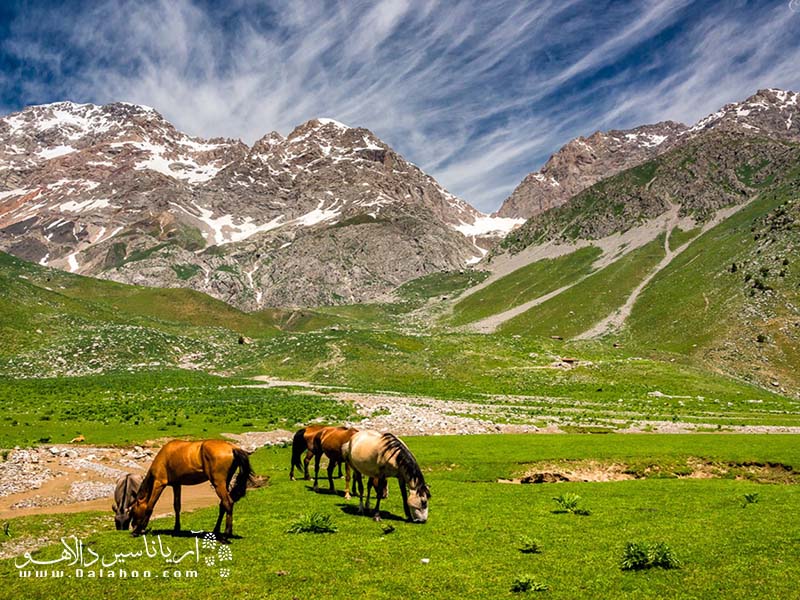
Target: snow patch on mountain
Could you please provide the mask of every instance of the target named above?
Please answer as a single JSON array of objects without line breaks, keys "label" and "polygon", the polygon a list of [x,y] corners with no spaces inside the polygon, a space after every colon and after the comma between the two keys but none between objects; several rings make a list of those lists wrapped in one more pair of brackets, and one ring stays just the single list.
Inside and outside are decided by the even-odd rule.
[{"label": "snow patch on mountain", "polygon": [[470,223],[464,222],[453,227],[459,232],[468,237],[492,235],[505,235],[516,227],[524,223],[526,219],[518,218],[499,217],[490,215],[482,215]]},{"label": "snow patch on mountain", "polygon": [[48,160],[69,154],[77,152],[77,149],[70,146],[63,145],[59,145],[51,148],[46,148],[38,152],[37,155],[46,160]]}]

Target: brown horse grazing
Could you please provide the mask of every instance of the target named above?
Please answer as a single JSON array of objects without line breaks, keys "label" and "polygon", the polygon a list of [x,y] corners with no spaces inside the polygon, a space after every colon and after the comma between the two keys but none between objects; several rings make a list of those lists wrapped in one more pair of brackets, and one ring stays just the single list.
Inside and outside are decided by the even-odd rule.
[{"label": "brown horse grazing", "polygon": [[140,475],[132,474],[126,474],[118,479],[114,495],[114,501],[112,505],[112,510],[115,514],[115,525],[117,530],[128,530],[131,518],[129,510],[135,501],[142,479]]},{"label": "brown horse grazing", "polygon": [[[329,463],[327,468],[330,491],[335,492],[333,480],[333,471],[336,465],[345,462],[342,453],[342,447],[358,430],[354,428],[342,427],[324,427],[316,433],[313,439],[313,451],[315,462],[314,490],[318,491],[318,479],[320,458],[324,454],[328,457]],[[351,475],[350,466],[346,464],[345,487],[345,499],[350,499],[350,483]]]},{"label": "brown horse grazing", "polygon": [[[232,534],[233,503],[244,497],[248,483],[254,478],[247,452],[229,442],[220,440],[190,441],[174,440],[164,445],[154,459],[139,489],[136,500],[131,509],[131,521],[134,529],[132,535],[139,535],[146,529],[157,501],[167,485],[173,487],[176,532],[180,530],[180,502],[182,485],[194,485],[209,481],[220,499],[219,515],[213,532],[219,535],[222,518],[226,514],[225,538],[230,538]],[[232,478],[238,468],[238,474],[233,486],[229,488]]]},{"label": "brown horse grazing", "polygon": [[404,443],[391,433],[381,433],[371,430],[357,432],[342,448],[342,452],[347,462],[355,471],[355,479],[358,484],[360,501],[360,512],[364,512],[362,475],[377,478],[375,520],[380,520],[380,504],[383,488],[386,488],[386,477],[396,477],[399,482],[406,518],[414,522],[424,523],[428,517],[428,501],[431,495],[415,457]]},{"label": "brown horse grazing", "polygon": [[[314,455],[313,446],[315,436],[325,426],[317,425],[312,425],[299,430],[294,434],[292,448],[292,457],[290,473],[290,480],[295,481],[294,471],[295,467],[304,471],[304,479],[309,481],[309,464]],[[338,465],[338,475],[341,479],[342,474],[341,461]],[[306,454],[301,465],[300,458],[304,451]]]}]

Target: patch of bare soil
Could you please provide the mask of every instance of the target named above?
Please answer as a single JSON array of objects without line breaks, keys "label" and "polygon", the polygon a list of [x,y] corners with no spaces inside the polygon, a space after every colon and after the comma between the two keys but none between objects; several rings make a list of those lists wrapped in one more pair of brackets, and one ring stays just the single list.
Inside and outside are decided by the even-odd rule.
[{"label": "patch of bare soil", "polygon": [[688,457],[685,462],[668,465],[631,465],[615,462],[589,461],[565,461],[557,463],[541,463],[530,466],[521,477],[510,479],[498,479],[498,483],[521,484],[555,483],[564,482],[603,482],[650,478],[686,478],[697,479],[724,478],[753,481],[759,483],[790,484],[800,483],[800,473],[796,472],[792,466],[774,462],[728,462],[712,461],[696,457]]}]

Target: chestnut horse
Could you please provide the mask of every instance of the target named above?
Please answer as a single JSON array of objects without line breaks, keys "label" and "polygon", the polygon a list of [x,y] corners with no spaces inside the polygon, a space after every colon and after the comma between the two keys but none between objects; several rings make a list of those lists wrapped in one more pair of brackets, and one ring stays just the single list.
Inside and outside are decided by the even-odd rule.
[{"label": "chestnut horse", "polygon": [[[247,486],[254,476],[247,452],[229,442],[221,440],[190,441],[174,440],[164,445],[154,459],[139,489],[136,500],[131,509],[131,522],[133,526],[133,535],[140,535],[146,529],[156,504],[166,486],[173,487],[176,532],[180,530],[181,485],[197,485],[209,481],[220,499],[219,515],[213,532],[219,536],[223,514],[226,515],[225,538],[232,537],[233,504],[245,495]],[[238,468],[238,474],[233,486],[229,488],[232,478]]]},{"label": "chestnut horse", "polygon": [[[304,471],[304,479],[309,481],[309,464],[314,454],[313,445],[315,435],[325,427],[321,425],[312,425],[299,430],[294,434],[292,446],[292,454],[290,474],[290,480],[295,481],[294,473],[295,467]],[[341,461],[338,464],[338,478],[342,476]],[[306,454],[301,464],[300,458],[304,451]]]},{"label": "chestnut horse", "polygon": [[372,430],[365,430],[355,434],[343,446],[341,450],[347,462],[355,471],[354,477],[359,489],[360,511],[364,512],[362,475],[378,479],[374,519],[380,521],[380,503],[382,492],[386,487],[386,478],[394,477],[398,478],[406,518],[414,522],[424,523],[428,517],[428,501],[431,494],[415,457],[404,443],[391,433],[382,433]]},{"label": "chestnut horse", "polygon": [[[333,470],[337,464],[341,465],[344,460],[342,453],[342,447],[358,430],[354,428],[342,427],[324,427],[313,436],[313,451],[315,462],[314,491],[318,490],[319,465],[321,456],[325,454],[329,460],[327,469],[330,491],[335,492],[333,480]],[[346,463],[345,488],[345,499],[350,499],[350,485],[351,475],[350,466]]]}]

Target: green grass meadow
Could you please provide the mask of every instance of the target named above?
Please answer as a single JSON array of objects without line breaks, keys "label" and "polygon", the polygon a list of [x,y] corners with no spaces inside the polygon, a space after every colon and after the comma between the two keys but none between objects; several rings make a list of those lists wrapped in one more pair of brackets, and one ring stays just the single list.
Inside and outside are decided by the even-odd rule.
[{"label": "green grass meadow", "polygon": [[[735,479],[689,479],[656,477],[617,482],[516,485],[497,483],[497,478],[521,473],[531,461],[586,458],[655,464],[693,456],[732,461],[798,463],[800,452],[794,436],[660,435],[489,436],[408,438],[432,488],[429,522],[418,526],[396,519],[403,514],[397,486],[391,485],[382,524],[355,514],[356,500],[346,502],[340,495],[314,494],[305,481],[288,481],[288,448],[262,449],[252,457],[257,473],[271,476],[270,486],[251,491],[235,508],[232,560],[213,565],[197,564],[198,578],[180,579],[159,577],[150,580],[21,578],[12,558],[1,563],[5,597],[44,598],[59,597],[160,598],[351,598],[356,597],[517,598],[510,590],[515,578],[528,576],[549,587],[543,598],[794,598],[799,574],[800,524],[794,516],[800,508],[800,491],[796,485],[767,484]],[[680,569],[629,572],[619,569],[624,543],[638,540],[668,543],[681,562]],[[15,519],[5,544],[21,535],[47,529],[67,534],[100,515],[68,515]],[[94,534],[82,533],[84,543],[102,557],[137,549],[142,542],[114,530],[110,512]],[[287,534],[286,529],[301,515],[315,512],[330,515],[338,531],[331,534]],[[579,494],[589,516],[557,513],[553,497],[567,492]],[[214,525],[215,508],[184,514],[184,528],[206,531]],[[126,566],[163,574],[163,558],[130,559]],[[164,531],[161,542],[179,553],[194,549],[194,538],[174,538]],[[521,535],[537,539],[542,553],[526,554],[519,551]],[[58,559],[64,548],[54,545],[32,554],[37,560]],[[155,532],[171,529],[171,517],[152,523]],[[742,506],[744,493],[759,493],[759,502]],[[222,564],[231,570],[226,578],[218,573]]]}]

